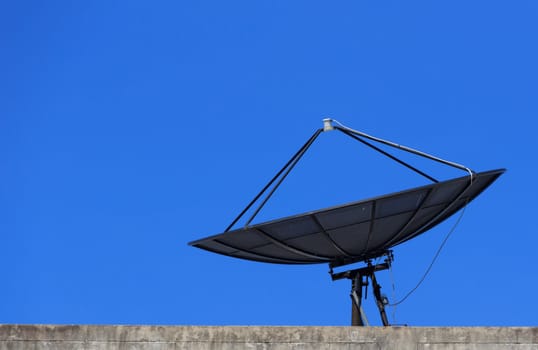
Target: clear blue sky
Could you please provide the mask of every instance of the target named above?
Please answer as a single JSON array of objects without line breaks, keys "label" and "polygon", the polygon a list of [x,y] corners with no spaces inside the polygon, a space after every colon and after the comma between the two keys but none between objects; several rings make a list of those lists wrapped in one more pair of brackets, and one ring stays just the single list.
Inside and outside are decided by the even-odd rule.
[{"label": "clear blue sky", "polygon": [[[292,267],[237,260],[188,247],[189,241],[222,232],[245,205],[328,116],[355,128],[459,162],[479,171],[506,167],[509,171],[467,208],[465,215],[423,285],[395,311],[396,322],[417,325],[537,325],[538,306],[536,200],[538,87],[538,3],[534,1],[410,1],[28,1],[2,2],[0,12],[0,323],[311,325],[348,325],[350,310],[348,281],[331,282],[325,265]],[[261,214],[260,221],[426,184],[425,180],[337,133],[324,133]],[[404,295],[418,281],[455,218],[395,250],[394,293],[388,271],[378,274],[386,294],[393,300]],[[417,160],[419,166],[442,179],[465,174]],[[372,323],[380,324],[371,297],[365,307]]]}]

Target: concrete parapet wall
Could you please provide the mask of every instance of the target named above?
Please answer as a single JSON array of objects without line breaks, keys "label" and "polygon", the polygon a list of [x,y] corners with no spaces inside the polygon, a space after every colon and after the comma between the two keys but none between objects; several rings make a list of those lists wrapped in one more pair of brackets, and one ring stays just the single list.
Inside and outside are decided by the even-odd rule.
[{"label": "concrete parapet wall", "polygon": [[451,327],[428,328],[402,327],[272,327],[254,326],[250,327],[206,326],[108,326],[56,325],[0,325],[0,350],[44,349],[76,349],[99,350],[125,349],[148,350],[181,350],[185,349],[200,350],[256,349],[271,350],[299,350],[322,349],[330,350],[373,349],[461,350],[466,349],[499,349],[538,350],[538,328],[516,327],[471,327],[467,328]]}]

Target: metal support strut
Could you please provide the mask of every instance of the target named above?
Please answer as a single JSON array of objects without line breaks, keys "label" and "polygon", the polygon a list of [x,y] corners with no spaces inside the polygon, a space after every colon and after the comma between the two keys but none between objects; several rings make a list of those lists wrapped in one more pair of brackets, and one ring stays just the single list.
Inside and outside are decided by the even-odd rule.
[{"label": "metal support strut", "polygon": [[225,230],[224,232],[228,232],[258,200],[271,186],[278,178],[277,182],[254,212],[244,226],[247,227],[263,207],[286,177],[291,171],[306,152],[316,139],[325,129],[321,128],[314,132],[314,133],[307,141],[292,157],[284,166],[266,185],[231,223]]},{"label": "metal support strut", "polygon": [[388,298],[381,293],[381,287],[376,279],[375,272],[390,268],[390,264],[392,261],[392,251],[386,252],[387,258],[384,263],[373,265],[370,259],[366,262],[368,266],[352,270],[336,273],[330,271],[331,277],[333,281],[341,279],[350,279],[352,284],[351,292],[350,296],[352,301],[351,326],[369,326],[369,323],[363,310],[362,305],[363,287],[364,289],[364,300],[367,296],[368,278],[371,281],[373,292],[380,315],[383,326],[390,326],[384,306],[388,304]]},{"label": "metal support strut", "polygon": [[[356,130],[351,129],[330,118],[325,118],[323,121],[323,128],[317,129],[311,137],[307,141],[292,157],[284,166],[266,185],[231,223],[223,232],[228,232],[264,194],[268,191],[268,193],[255,210],[251,217],[246,222],[245,227],[248,227],[276,190],[322,132],[337,130],[369,147],[417,173],[435,183],[439,181],[422,171],[363,139],[367,139],[401,150],[453,167],[467,171],[472,177],[473,171],[465,166],[436,157],[427,153],[372,136]],[[333,121],[341,126],[333,125]]]}]

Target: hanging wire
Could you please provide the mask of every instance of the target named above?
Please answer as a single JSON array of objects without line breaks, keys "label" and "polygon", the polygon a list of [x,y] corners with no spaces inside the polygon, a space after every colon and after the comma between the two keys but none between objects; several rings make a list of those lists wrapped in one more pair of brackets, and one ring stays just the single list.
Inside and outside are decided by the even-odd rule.
[{"label": "hanging wire", "polygon": [[[460,214],[458,218],[441,243],[437,251],[425,272],[421,278],[418,282],[403,298],[398,301],[393,303],[389,303],[388,306],[395,307],[402,303],[416,291],[426,278],[440,254],[446,243],[459,224],[463,216],[468,203],[467,201],[465,205],[462,209]],[[393,287],[394,289],[394,284]]]},{"label": "hanging wire", "polygon": [[[395,282],[392,268],[392,264],[390,264],[389,267],[389,274],[391,282],[392,288],[392,294],[391,299],[394,300],[396,299],[396,295]],[[397,306],[395,304],[392,308],[392,315],[393,323],[396,324],[397,324],[396,319],[396,310]]]}]

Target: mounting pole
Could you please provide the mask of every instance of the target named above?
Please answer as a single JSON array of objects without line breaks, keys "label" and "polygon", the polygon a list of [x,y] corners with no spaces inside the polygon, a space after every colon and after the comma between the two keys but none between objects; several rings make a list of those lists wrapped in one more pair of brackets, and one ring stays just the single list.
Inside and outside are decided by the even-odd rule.
[{"label": "mounting pole", "polygon": [[388,303],[388,299],[381,294],[381,287],[378,283],[377,281],[374,273],[373,272],[370,276],[372,282],[372,286],[374,294],[376,300],[376,304],[380,313],[381,318],[384,326],[388,326],[390,325],[386,314],[385,307]]},{"label": "mounting pole", "polygon": [[363,276],[359,274],[351,279],[352,283],[351,293],[350,296],[352,301],[351,306],[352,310],[351,315],[351,326],[369,326],[369,323],[365,313],[362,307],[362,289],[368,285],[368,279],[363,280]]},{"label": "mounting pole", "polygon": [[367,296],[368,279],[371,279],[373,292],[380,315],[383,326],[390,326],[384,306],[388,304],[388,300],[381,292],[381,288],[375,276],[375,272],[388,269],[392,260],[392,251],[386,251],[387,258],[384,263],[373,265],[369,259],[367,266],[360,268],[337,273],[334,273],[330,270],[331,277],[333,281],[341,279],[350,279],[352,284],[350,297],[352,301],[351,326],[370,326],[362,307],[363,289],[364,287],[364,300]]}]

